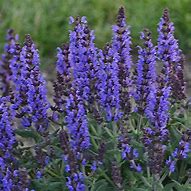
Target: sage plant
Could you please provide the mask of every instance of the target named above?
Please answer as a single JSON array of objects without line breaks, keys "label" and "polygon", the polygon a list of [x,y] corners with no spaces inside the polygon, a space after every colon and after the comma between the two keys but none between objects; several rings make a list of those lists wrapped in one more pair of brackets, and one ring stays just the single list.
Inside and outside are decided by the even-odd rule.
[{"label": "sage plant", "polygon": [[190,169],[191,133],[189,128],[190,110],[184,104],[185,95],[184,90],[185,86],[183,73],[184,57],[174,36],[174,25],[170,20],[168,10],[165,10],[158,26],[159,35],[156,47],[152,40],[150,31],[146,29],[141,33],[140,38],[143,44],[138,47],[137,61],[134,65],[132,53],[132,42],[130,29],[126,21],[125,11],[122,6],[118,11],[116,23],[112,27],[112,39],[102,48],[97,48],[95,41],[95,32],[90,29],[86,17],[70,17],[71,30],[69,32],[69,41],[57,48],[56,63],[56,77],[53,84],[53,95],[47,92],[46,81],[40,68],[39,52],[30,35],[25,36],[24,45],[18,42],[18,38],[12,29],[8,31],[7,40],[0,64],[0,87],[1,91],[0,104],[0,190],[5,191],[63,190],[74,191],[97,190],[158,190],[180,188],[184,190],[189,189],[190,177]]}]

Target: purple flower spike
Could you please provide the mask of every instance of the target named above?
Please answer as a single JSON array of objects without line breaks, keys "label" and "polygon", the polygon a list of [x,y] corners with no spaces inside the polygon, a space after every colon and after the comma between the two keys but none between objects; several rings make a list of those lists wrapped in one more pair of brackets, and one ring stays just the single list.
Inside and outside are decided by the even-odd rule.
[{"label": "purple flower spike", "polygon": [[14,155],[14,153],[16,142],[16,138],[14,132],[13,126],[13,122],[15,115],[15,111],[10,107],[10,103],[11,101],[9,96],[0,98],[0,127],[1,125],[0,132],[0,190],[4,191],[11,190],[26,190],[29,185],[29,183],[27,173],[25,170],[18,169],[17,165],[17,161]]},{"label": "purple flower spike", "polygon": [[185,98],[184,89],[184,80],[182,76],[183,76],[183,59],[182,52],[179,48],[178,43],[174,36],[174,26],[172,22],[170,20],[168,9],[164,9],[163,15],[158,25],[158,35],[159,33],[158,40],[158,49],[157,51],[159,59],[163,62],[163,67],[162,71],[163,77],[162,75],[161,83],[169,83],[172,89],[171,95],[174,100],[181,100]]},{"label": "purple flower spike", "polygon": [[[66,112],[66,102],[71,90],[72,86],[72,79],[71,68],[69,60],[69,46],[68,44],[64,44],[62,47],[57,49],[58,50],[57,55],[56,70],[57,68],[57,78],[55,82],[54,83],[54,98],[55,106],[51,108],[54,112],[54,116],[56,111],[57,111],[60,113],[64,112],[65,114]],[[57,121],[59,119],[58,117]]]},{"label": "purple flower spike", "polygon": [[112,176],[113,182],[114,182],[116,187],[120,190],[124,189],[123,188],[123,181],[121,173],[121,169],[120,168],[116,162],[112,162]]},{"label": "purple flower spike", "polygon": [[121,150],[122,159],[125,160],[129,161],[130,165],[130,167],[138,172],[141,172],[142,170],[141,166],[140,165],[136,160],[138,159],[139,155],[139,154],[136,148],[133,148],[131,145],[131,141],[129,136],[128,133],[127,129],[123,127],[121,127],[120,129],[121,133],[120,131],[121,134],[119,138],[119,147]]},{"label": "purple flower spike", "polygon": [[145,111],[146,115],[150,115],[149,111],[153,110],[154,105],[152,105],[156,103],[151,103],[150,100],[149,96],[156,96],[151,94],[155,94],[156,82],[156,71],[155,67],[156,63],[156,50],[152,43],[151,38],[151,34],[149,30],[145,28],[144,32],[141,33],[141,37],[140,37],[143,41],[143,47],[139,47],[139,59],[137,65],[136,71],[137,75],[136,80],[136,87],[135,100],[137,104],[137,106],[138,110],[142,115]]},{"label": "purple flower spike", "polygon": [[11,62],[11,69],[13,74],[12,77],[14,84],[14,105],[11,107],[17,111],[16,117],[21,118],[21,121],[24,126],[27,127],[31,126],[33,121],[35,127],[37,131],[41,132],[45,130],[47,125],[47,111],[49,108],[49,104],[47,98],[47,94],[44,80],[40,71],[39,64],[40,66],[39,54],[30,36],[31,35],[26,35],[25,42],[23,47],[20,52],[20,46],[16,44],[16,49],[15,54]]},{"label": "purple flower spike", "polygon": [[147,112],[147,116],[150,123],[150,128],[145,128],[144,131],[143,142],[148,153],[149,159],[149,168],[150,166],[152,174],[160,175],[162,171],[162,165],[164,161],[164,157],[166,149],[166,145],[168,142],[169,132],[167,128],[167,124],[169,119],[169,108],[170,104],[169,100],[170,94],[170,87],[165,87],[161,88],[158,88],[156,93],[155,96],[151,96],[150,92],[149,106],[153,105],[152,106],[150,110],[148,108]]},{"label": "purple flower spike", "polygon": [[8,166],[8,161],[10,160],[14,160],[12,154],[13,147],[16,142],[15,136],[14,133],[12,126],[12,123],[15,113],[10,107],[8,104],[10,102],[10,98],[8,97],[3,97],[1,98],[0,99],[0,127],[1,125],[0,132],[1,130],[0,137],[0,150],[2,154],[0,157],[1,157],[1,167],[6,167],[7,164]]},{"label": "purple flower spike", "polygon": [[169,158],[166,162],[166,164],[168,167],[170,171],[170,172],[174,172],[175,170],[177,160],[182,160],[188,158],[188,155],[191,151],[191,132],[188,128],[188,130],[184,131],[180,141],[179,140],[179,144],[175,149]]},{"label": "purple flower spike", "polygon": [[126,25],[124,9],[120,8],[117,19],[117,24],[113,26],[113,34],[112,43],[106,45],[103,51],[99,50],[97,56],[98,61],[94,66],[95,70],[96,70],[95,74],[96,80],[96,87],[98,94],[98,102],[104,112],[107,121],[118,121],[122,117],[127,118],[129,113],[131,109],[130,101],[131,91],[131,66],[132,64],[130,52],[131,40],[129,28]]},{"label": "purple flower spike", "polygon": [[[112,71],[111,71],[113,75],[112,77],[114,85],[115,94],[114,95],[116,98],[116,111],[121,110],[123,113],[123,115],[126,119],[131,109],[130,99],[132,92],[131,68],[132,64],[132,58],[130,53],[131,51],[131,43],[132,45],[129,27],[126,23],[125,11],[123,7],[121,7],[118,12],[117,20],[117,24],[113,26],[113,34],[111,51],[111,55],[113,55],[112,66]],[[115,118],[120,118],[121,114],[120,115],[120,111]]]},{"label": "purple flower spike", "polygon": [[68,133],[66,131],[62,130],[59,135],[60,137],[61,148],[63,149],[64,155],[64,162],[66,163],[66,167],[65,171],[66,171],[68,175],[66,185],[70,191],[74,190],[85,191],[86,188],[84,182],[84,176],[81,171],[80,173],[79,166],[79,162],[77,154],[77,152],[73,150],[73,149],[70,144],[69,139]]},{"label": "purple flower spike", "polygon": [[1,57],[0,64],[0,90],[3,96],[8,96],[10,91],[12,87],[11,80],[12,72],[10,67],[10,63],[14,56],[16,49],[16,44],[18,40],[18,35],[16,35],[14,34],[14,30],[10,29],[9,29],[7,33],[6,40],[7,42],[4,47],[4,52]]},{"label": "purple flower spike", "polygon": [[65,118],[69,132],[72,138],[71,144],[73,148],[79,150],[87,149],[90,145],[89,132],[88,128],[87,115],[87,110],[90,109],[91,104],[94,104],[95,99],[96,95],[95,90],[96,86],[94,80],[95,74],[95,70],[97,63],[96,58],[97,60],[97,49],[95,48],[94,41],[95,37],[93,32],[89,29],[85,18],[76,17],[75,22],[74,30],[70,32],[70,39],[68,60],[72,69],[72,85],[70,94],[68,96],[66,106],[66,118]]},{"label": "purple flower spike", "polygon": [[47,111],[49,108],[49,103],[47,99],[47,93],[46,89],[45,82],[40,72],[38,67],[37,66],[31,71],[29,80],[28,81],[28,90],[27,94],[28,100],[27,98],[29,109],[30,109],[31,119],[31,120],[34,124],[37,131],[42,133],[46,131],[48,126],[48,122]]}]

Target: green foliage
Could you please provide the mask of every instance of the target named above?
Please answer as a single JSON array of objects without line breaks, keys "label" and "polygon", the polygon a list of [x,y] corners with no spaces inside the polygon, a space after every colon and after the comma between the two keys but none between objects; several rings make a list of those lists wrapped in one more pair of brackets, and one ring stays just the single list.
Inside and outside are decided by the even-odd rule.
[{"label": "green foliage", "polygon": [[[139,173],[133,170],[129,166],[129,161],[122,160],[121,151],[118,146],[119,130],[119,124],[114,122],[107,123],[107,122],[98,123],[91,115],[88,116],[92,147],[87,152],[88,155],[93,156],[97,156],[100,143],[103,141],[106,147],[104,154],[103,164],[100,165],[95,172],[91,171],[88,163],[81,171],[85,172],[85,181],[89,191],[134,191],[175,191],[173,190],[182,191],[191,190],[191,182],[190,177],[188,174],[191,168],[190,155],[189,155],[188,159],[179,160],[177,164],[175,172],[171,174],[165,165],[159,180],[156,181],[154,175],[152,175],[148,166],[148,157],[141,140],[143,136],[142,129],[148,125],[146,118],[136,113],[132,113],[129,118],[129,123],[123,125],[128,131],[131,138],[131,145],[137,148],[139,153],[138,162],[143,166],[143,172]],[[21,137],[33,139],[33,144],[28,147],[19,146],[24,154],[20,162],[25,167],[29,170],[29,173],[32,178],[32,182],[31,187],[37,191],[49,191],[54,190],[59,191],[63,191],[67,190],[66,183],[65,165],[60,156],[63,154],[59,141],[59,130],[65,127],[63,125],[59,128],[57,126],[56,130],[52,130],[52,132],[46,140],[42,137],[36,132],[22,129],[16,131],[16,134]],[[184,130],[190,128],[191,112],[178,104],[171,107],[171,113],[170,120],[168,124],[168,128],[170,132],[170,138],[167,147],[166,157],[172,153],[177,146]],[[45,153],[47,153],[50,146],[54,149],[54,156],[45,168],[43,177],[40,179],[36,179],[34,169],[38,169],[38,163],[35,158],[34,153],[34,149],[36,145],[40,146]],[[118,189],[112,178],[111,166],[113,161],[115,161],[120,169],[123,180],[123,190]]]},{"label": "green foliage", "polygon": [[[78,0],[80,1],[72,0],[24,0],[26,1],[18,0],[0,0],[0,42],[3,42],[6,31],[9,28],[14,28],[18,34],[22,37],[27,33],[31,34],[35,42],[38,42],[38,46],[41,51],[43,59],[43,63],[46,67],[48,63],[53,62],[49,60],[54,55],[56,47],[60,45],[60,42],[66,42],[68,39],[68,31],[69,27],[68,22],[69,16],[86,15],[91,28],[95,30],[97,38],[96,42],[99,47],[102,47],[105,43],[111,39],[111,24],[114,24],[115,20],[115,12],[117,15],[117,11],[120,6],[125,6],[127,14],[127,20],[131,27],[133,39],[135,47],[139,42],[139,32],[145,27],[150,28],[153,33],[155,41],[157,36],[156,26],[164,8],[168,7],[170,10],[172,20],[175,24],[176,30],[176,37],[180,40],[180,44],[186,53],[191,46],[191,40],[190,36],[191,32],[191,24],[190,0],[176,0],[172,1],[166,0],[115,0],[112,1],[108,0]],[[1,50],[3,46],[1,43]]]}]

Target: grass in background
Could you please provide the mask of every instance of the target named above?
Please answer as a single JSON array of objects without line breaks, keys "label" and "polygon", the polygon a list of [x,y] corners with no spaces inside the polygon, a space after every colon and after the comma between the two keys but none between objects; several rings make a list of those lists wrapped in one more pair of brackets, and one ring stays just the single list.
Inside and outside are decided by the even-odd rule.
[{"label": "grass in background", "polygon": [[106,42],[111,40],[111,25],[115,23],[116,14],[120,6],[125,6],[127,15],[127,20],[131,28],[134,47],[139,43],[139,35],[141,30],[146,27],[150,29],[153,33],[154,40],[156,41],[156,28],[164,8],[168,7],[170,10],[172,20],[175,24],[176,30],[176,35],[180,42],[181,47],[184,49],[184,52],[188,52],[191,47],[191,13],[189,9],[190,8],[191,0],[134,0],[55,0],[0,0],[0,48],[3,48],[4,37],[7,29],[12,28],[20,35],[22,42],[25,34],[30,33],[37,45],[40,51],[44,66],[52,62],[56,52],[56,47],[62,43],[68,41],[68,30],[70,26],[68,25],[69,16],[83,16],[83,15],[87,16],[88,21],[92,29],[94,29],[97,36],[96,43],[99,47],[103,47]]}]

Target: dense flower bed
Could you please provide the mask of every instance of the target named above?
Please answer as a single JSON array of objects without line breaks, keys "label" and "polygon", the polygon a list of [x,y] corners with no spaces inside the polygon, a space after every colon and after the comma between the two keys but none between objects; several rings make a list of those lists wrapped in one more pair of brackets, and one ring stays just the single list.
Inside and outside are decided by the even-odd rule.
[{"label": "dense flower bed", "polygon": [[39,53],[30,35],[26,35],[24,45],[19,44],[18,36],[12,30],[8,30],[7,40],[0,64],[1,95],[0,106],[0,191],[59,191],[63,190],[76,191],[106,191],[117,190],[121,191],[162,190],[187,190],[191,189],[190,183],[191,179],[190,157],[191,145],[190,115],[189,106],[185,100],[183,70],[184,57],[174,36],[174,26],[170,20],[168,11],[166,8],[158,25],[158,39],[156,47],[152,42],[151,33],[147,28],[139,34],[143,44],[138,47],[138,58],[136,62],[132,60],[131,49],[131,40],[130,29],[126,22],[124,8],[119,8],[116,24],[112,27],[113,33],[112,40],[102,49],[97,48],[94,42],[95,38],[94,31],[89,28],[85,17],[70,18],[70,24],[74,27],[69,33],[70,41],[57,49],[57,57],[56,66],[57,76],[53,85],[54,95],[52,99],[47,97],[46,82],[40,70]]}]

